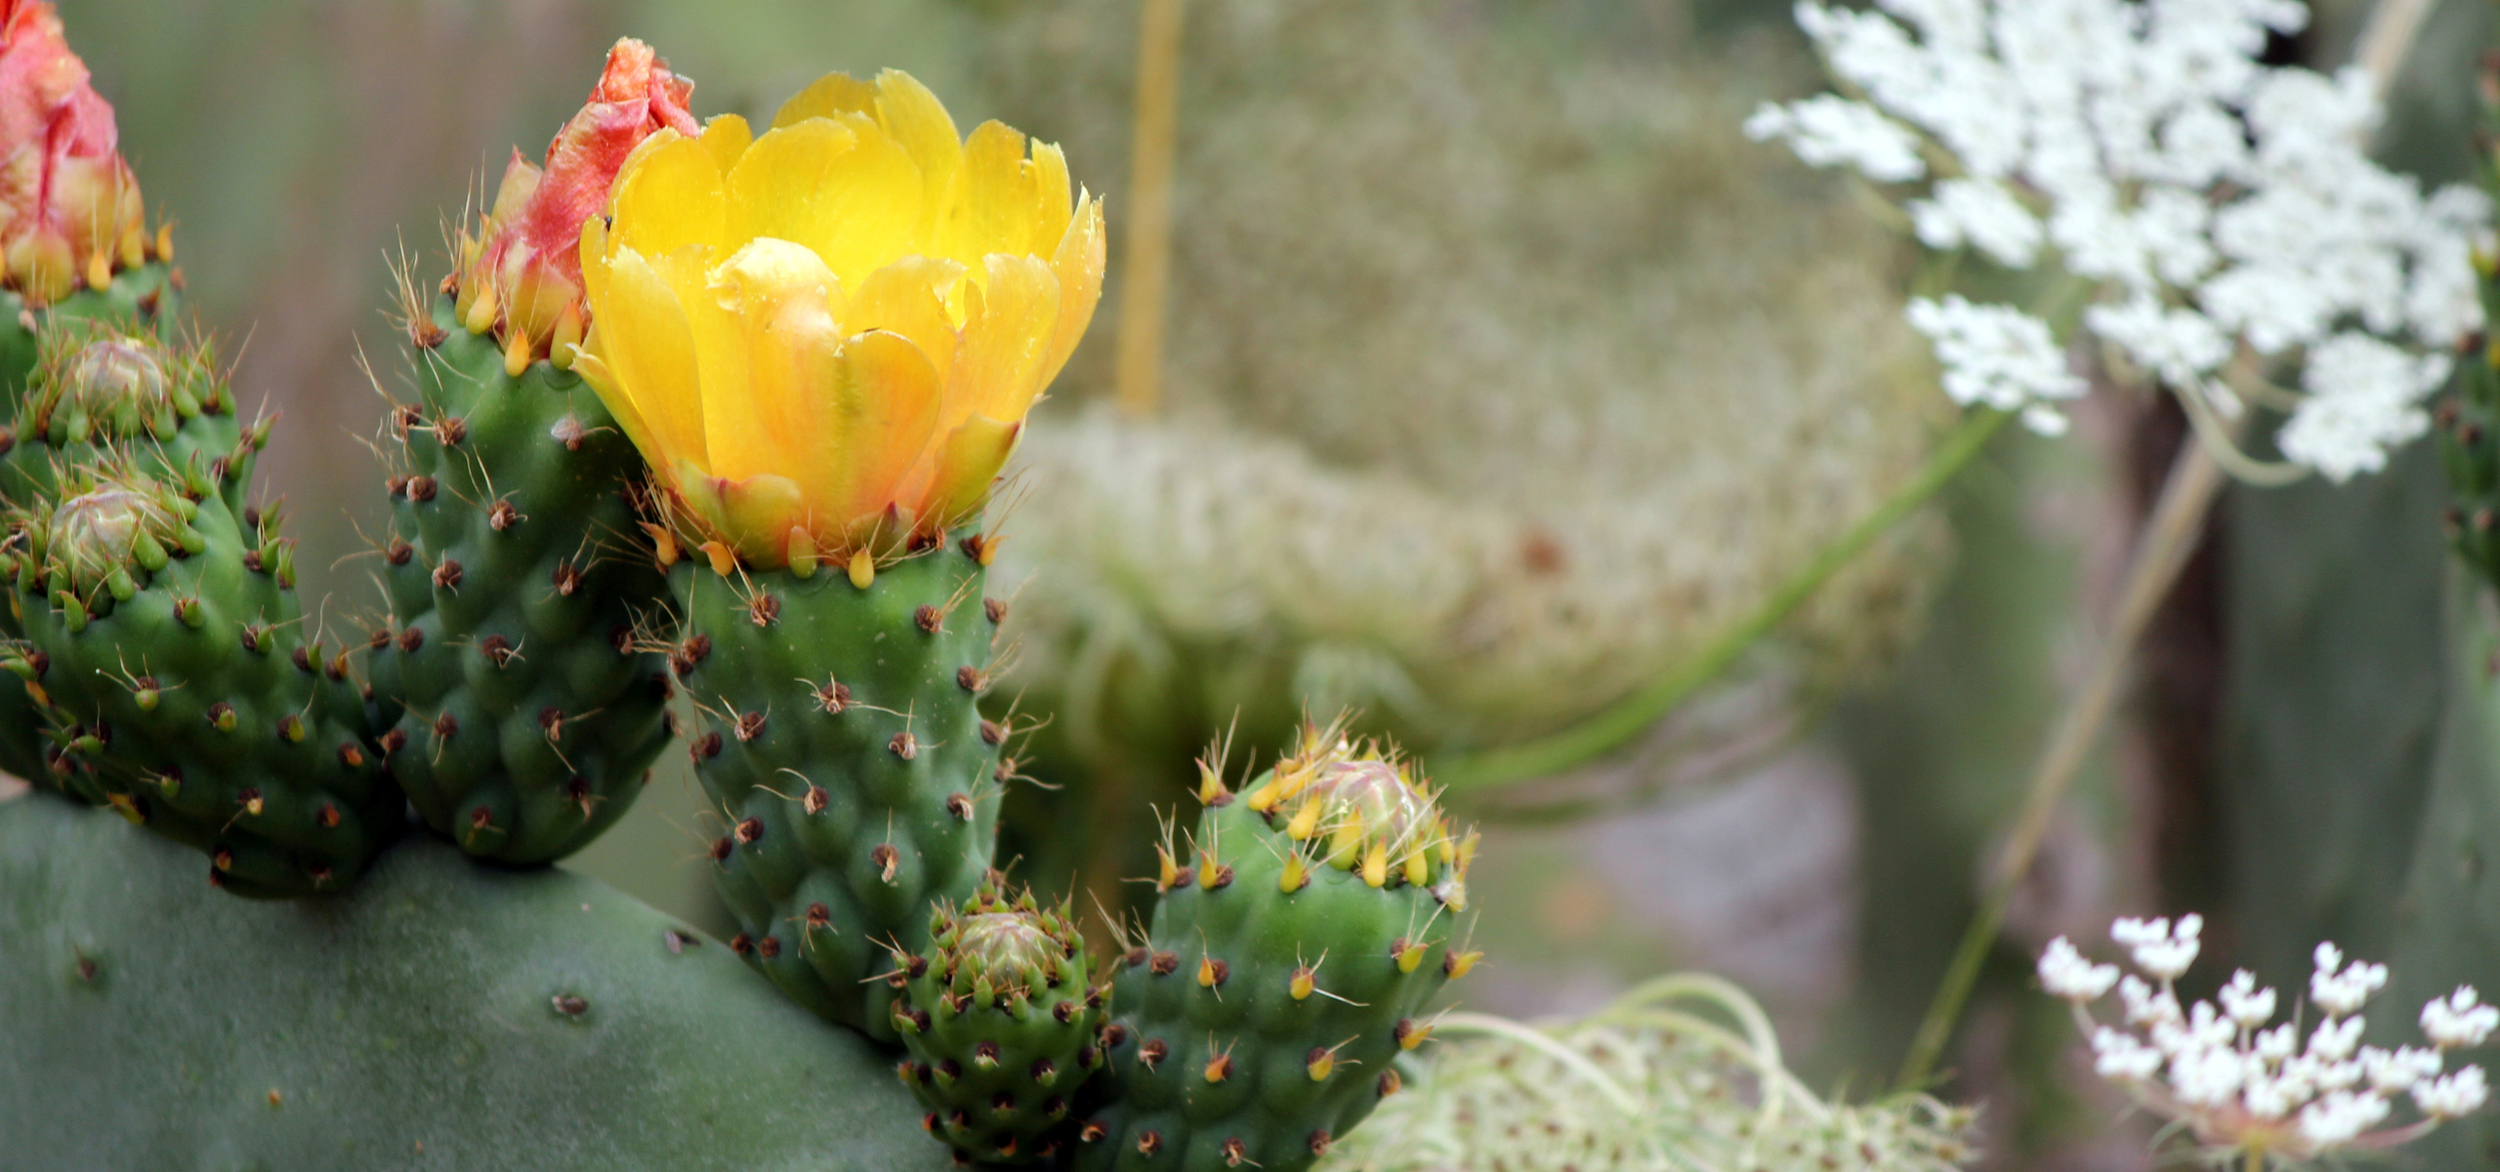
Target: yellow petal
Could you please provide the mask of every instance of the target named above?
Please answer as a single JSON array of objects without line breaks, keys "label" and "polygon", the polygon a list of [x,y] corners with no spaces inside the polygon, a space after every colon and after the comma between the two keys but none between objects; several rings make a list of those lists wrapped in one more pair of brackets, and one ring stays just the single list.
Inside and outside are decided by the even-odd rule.
[{"label": "yellow petal", "polygon": [[[608,267],[608,234],[606,217],[599,215],[586,216],[581,227],[579,253],[584,279],[585,303],[594,306],[604,297]],[[468,292],[464,284],[463,295]]]},{"label": "yellow petal", "polygon": [[1051,255],[1071,224],[1071,185],[1063,152],[1057,144],[1034,141],[1031,147],[1031,159],[1024,165],[1032,179],[1034,196],[1028,250],[1039,255]]},{"label": "yellow petal", "polygon": [[647,455],[662,450],[648,424],[618,382],[602,351],[604,339],[595,327],[573,357],[571,369],[584,378],[638,451]]},{"label": "yellow petal", "polygon": [[992,120],[979,125],[965,142],[962,165],[952,183],[933,252],[963,262],[979,280],[981,257],[996,251],[1019,255],[1032,251],[1030,233],[1034,178],[1025,170],[1025,137],[1002,124]]},{"label": "yellow petal", "polygon": [[641,419],[655,444],[641,448],[648,463],[665,468],[678,459],[706,462],[701,393],[694,337],[686,317],[666,280],[635,250],[620,247],[609,258],[605,298],[594,307],[596,358],[623,394],[623,408],[597,383],[592,384],[620,419],[630,413]]},{"label": "yellow petal", "polygon": [[790,527],[805,513],[806,505],[799,486],[787,477],[766,474],[738,480],[711,475],[689,462],[680,461],[671,468],[680,497],[707,530],[728,541],[743,559],[764,568],[780,568],[786,557],[786,536]]},{"label": "yellow petal", "polygon": [[1060,285],[1052,269],[1038,258],[993,253],[985,259],[986,280],[968,294],[963,340],[949,378],[950,402],[962,402],[966,412],[1004,420],[1021,420],[1041,390],[1039,377],[1060,321]]},{"label": "yellow petal", "polygon": [[810,118],[834,118],[844,114],[875,115],[877,90],[871,83],[837,72],[825,75],[786,102],[775,115],[772,126],[776,129],[790,126]]},{"label": "yellow petal", "polygon": [[724,114],[713,117],[706,123],[700,140],[722,174],[727,174],[752,143],[753,135],[748,123],[743,117],[735,114]]},{"label": "yellow petal", "polygon": [[695,244],[719,251],[726,240],[726,207],[722,175],[702,141],[673,136],[671,140],[646,152],[618,182],[611,204],[615,222],[611,229],[610,247],[630,247],[647,258],[669,254]]},{"label": "yellow petal", "polygon": [[[874,329],[903,334],[922,350],[943,382],[954,364],[959,328],[947,307],[948,293],[962,283],[964,267],[951,260],[910,255],[872,272],[850,297],[843,316],[845,327],[855,332]],[[950,410],[944,415],[949,424],[960,421],[963,412]]]},{"label": "yellow petal", "polygon": [[829,416],[831,425],[816,451],[807,453],[799,467],[807,478],[809,503],[820,510],[812,529],[822,535],[883,511],[889,503],[899,480],[920,458],[933,437],[942,391],[928,359],[903,335],[878,331],[855,335],[846,341],[834,380],[820,409]]},{"label": "yellow petal", "polygon": [[1099,198],[1085,200],[1060,239],[1051,266],[1059,285],[1058,319],[1047,352],[1037,371],[1037,387],[1044,390],[1066,364],[1087,330],[1098,303],[1106,257],[1102,205]]},{"label": "yellow petal", "polygon": [[848,288],[862,284],[871,271],[902,256],[921,251],[921,184],[917,169],[901,146],[870,120],[846,115],[842,121],[812,119],[759,137],[729,178],[734,221],[739,237],[771,236],[802,243],[816,250]]},{"label": "yellow petal", "polygon": [[995,478],[1012,453],[1022,431],[1022,424],[976,415],[948,433],[935,456],[933,478],[917,512],[924,526],[940,532],[961,523],[982,506]]},{"label": "yellow petal", "polygon": [[[705,419],[715,475],[742,477],[769,470],[789,474],[824,443],[832,426],[822,402],[834,379],[844,336],[836,316],[840,307],[838,279],[812,250],[792,242],[768,237],[751,241],[709,274],[705,311],[697,316],[699,345],[704,350],[706,386],[743,388],[737,393],[706,396]],[[710,361],[715,345],[723,351],[717,372],[720,382]],[[774,531],[777,538],[786,534],[786,523]]]},{"label": "yellow petal", "polygon": [[917,80],[899,70],[886,70],[876,78],[876,114],[879,122],[908,153],[922,174],[924,209],[932,226],[963,156],[961,137],[940,100]]}]

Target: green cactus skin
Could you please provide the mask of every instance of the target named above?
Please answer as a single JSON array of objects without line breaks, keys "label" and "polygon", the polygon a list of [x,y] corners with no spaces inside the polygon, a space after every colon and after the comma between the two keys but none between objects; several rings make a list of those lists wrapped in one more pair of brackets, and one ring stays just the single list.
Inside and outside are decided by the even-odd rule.
[{"label": "green cactus skin", "polygon": [[453,322],[451,296],[436,298],[431,325],[419,322],[418,402],[397,408],[391,423],[407,459],[388,481],[396,523],[381,569],[392,613],[391,628],[376,639],[370,669],[392,770],[423,820],[472,855],[514,865],[547,863],[580,849],[624,815],[644,787],[650,764],[669,739],[667,666],[662,655],[638,649],[637,627],[665,609],[667,582],[646,556],[625,552],[637,522],[626,492],[642,461],[592,391],[571,373],[539,360],[512,377],[491,335],[473,335]]},{"label": "green cactus skin", "polygon": [[999,726],[984,723],[975,705],[987,682],[999,606],[981,597],[984,568],[962,549],[985,549],[968,529],[965,544],[938,546],[881,568],[863,588],[836,566],[803,578],[794,571],[742,572],[735,580],[685,559],[672,570],[684,635],[670,662],[701,720],[690,749],[697,777],[725,823],[712,847],[718,887],[742,931],[733,944],[788,994],[824,1017],[893,1042],[892,987],[873,977],[892,971],[890,953],[926,951],[930,909],[939,901],[968,901],[989,866],[995,835]]},{"label": "green cactus skin", "polygon": [[[28,497],[15,469],[32,465],[48,468],[48,452],[39,466],[20,441],[18,421],[40,362],[40,338],[66,324],[86,321],[136,323],[162,333],[178,318],[179,291],[168,265],[153,263],[119,273],[104,290],[84,289],[41,311],[30,310],[18,293],[0,290],[0,498],[20,502]],[[20,687],[0,682],[0,770],[47,787],[53,783],[46,760],[53,721],[46,707]],[[0,608],[0,636],[15,641],[24,633],[14,608]],[[23,668],[23,654],[11,657]]]},{"label": "green cactus skin", "polygon": [[[1453,947],[1454,915],[1465,910],[1464,869],[1472,847],[1451,841],[1439,809],[1392,761],[1350,751],[1332,730],[1306,730],[1303,750],[1237,795],[1211,784],[1201,795],[1212,799],[1195,829],[1195,864],[1183,870],[1166,849],[1150,936],[1126,955],[1104,1040],[1111,1100],[1080,1129],[1077,1168],[1201,1172],[1254,1165],[1272,1172],[1304,1170],[1402,1083],[1394,1060],[1431,1034],[1424,1008],[1450,977],[1465,975],[1476,957]],[[1369,840],[1361,827],[1346,835],[1342,803],[1321,800],[1318,781],[1335,770],[1393,798],[1400,829]],[[1305,802],[1318,816],[1295,824]],[[1294,797],[1280,802],[1277,778]]]},{"label": "green cactus skin", "polygon": [[1084,1085],[1103,1062],[1093,1040],[1102,1023],[1105,989],[1090,984],[1092,965],[1074,928],[1072,904],[1040,909],[1028,892],[1010,902],[1000,880],[993,876],[967,905],[940,907],[931,917],[932,948],[924,955],[895,958],[906,984],[892,1014],[910,1056],[898,1067],[902,1079],[929,1110],[923,1125],[969,1162],[1019,1164],[1054,1159],[1075,1130],[1070,1116]]},{"label": "green cactus skin", "polygon": [[0,806],[0,1164],[13,1169],[107,1169],[602,1172],[730,1168],[743,1172],[942,1172],[950,1158],[918,1131],[919,1111],[872,1045],[797,1010],[713,942],[603,883],[553,868],[520,873],[473,865],[449,845],[419,836],[391,849],[353,892],[311,908],[225,899],[196,882],[196,855],[132,830],[116,817],[37,792]]},{"label": "green cactus skin", "polygon": [[307,636],[293,594],[293,551],[270,516],[233,517],[214,483],[191,483],[181,493],[128,469],[78,469],[58,487],[67,499],[41,500],[18,516],[30,546],[15,559],[14,588],[31,646],[48,660],[40,684],[69,723],[55,768],[68,788],[113,805],[131,820],[210,854],[210,883],[252,897],[275,898],[343,890],[400,828],[402,800],[365,737],[362,700],[346,676],[345,655],[329,656]]}]

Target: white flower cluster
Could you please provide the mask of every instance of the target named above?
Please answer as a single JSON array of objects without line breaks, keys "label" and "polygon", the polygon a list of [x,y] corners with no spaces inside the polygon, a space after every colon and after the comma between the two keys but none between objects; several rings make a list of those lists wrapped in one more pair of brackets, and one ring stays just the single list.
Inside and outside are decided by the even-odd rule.
[{"label": "white flower cluster", "polygon": [[[2402,1143],[2484,1105],[2490,1093],[2483,1068],[2468,1065],[2444,1074],[2446,1050],[2481,1046],[2500,1025],[2500,1008],[2484,1005],[2470,986],[2427,1003],[2419,1020],[2430,1046],[2386,1049],[2361,1044],[2364,1005],[2389,982],[2386,965],[2346,959],[2336,946],[2322,942],[2315,951],[2308,1003],[2322,1016],[2303,1040],[2300,1016],[2275,1024],[2279,996],[2239,969],[2213,1000],[2181,1006],[2173,986],[2201,951],[2202,917],[2187,915],[2177,921],[2118,919],[2110,931],[2138,972],[2093,962],[2063,936],[2049,943],[2037,966],[2045,990],[2071,1003],[2093,1050],[2096,1074],[2127,1086],[2145,1106],[2185,1126],[2204,1145],[2304,1159],[2330,1152]],[[2115,1025],[2096,1020],[2089,1007],[2116,989],[2122,1012]],[[2420,1119],[2381,1131],[2398,1098],[2409,1094]]]},{"label": "white flower cluster", "polygon": [[[1838,79],[1864,100],[1827,94],[1758,110],[1746,123],[1753,138],[1783,140],[1811,165],[1849,167],[1880,183],[1932,182],[1906,208],[1916,236],[1934,250],[1968,248],[2011,270],[2053,264],[2099,290],[2081,324],[2173,390],[2229,417],[2241,404],[2224,379],[2235,360],[2305,362],[2299,399],[2278,443],[2286,458],[2339,480],[2384,466],[2386,452],[2427,428],[2420,402],[2447,374],[2446,349],[2481,324],[2468,245],[2489,218],[2488,200],[2463,186],[2424,196],[2415,180],[2380,169],[2361,150],[2381,111],[2373,78],[2356,66],[2333,76],[2257,63],[2269,34],[2299,31],[2309,14],[2294,0],[1876,0],[1879,11],[1857,11],[1801,0],[1796,15]],[[1954,399],[2023,411],[2027,424],[2047,433],[2060,427],[2059,401],[2081,393],[2046,322],[2020,309],[1947,299],[1912,303],[1910,321],[1934,340]]]}]

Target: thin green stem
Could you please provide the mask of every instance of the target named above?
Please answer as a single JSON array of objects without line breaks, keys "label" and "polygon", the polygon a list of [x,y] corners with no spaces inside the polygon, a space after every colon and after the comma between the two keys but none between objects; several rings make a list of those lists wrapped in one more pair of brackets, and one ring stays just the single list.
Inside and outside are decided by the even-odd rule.
[{"label": "thin green stem", "polygon": [[1995,942],[2014,891],[2030,871],[2052,817],[2094,745],[2121,692],[2134,645],[2195,548],[2206,515],[2224,478],[2210,446],[2192,437],[2181,446],[2135,551],[2104,641],[2096,651],[2083,685],[2060,715],[2026,788],[2025,799],[1978,909],[1950,961],[1935,998],[1915,1034],[1897,1084],[1903,1090],[1920,1090],[1931,1076],[1990,948]]},{"label": "thin green stem", "polygon": [[1787,619],[1833,576],[1873,542],[1919,508],[1974,459],[2010,415],[1984,407],[1974,408],[1916,474],[1742,620],[1677,668],[1590,719],[1560,733],[1506,748],[1435,757],[1431,775],[1450,794],[1465,794],[1558,774],[1598,759],[1633,739],[1729,668],[1749,648]]}]

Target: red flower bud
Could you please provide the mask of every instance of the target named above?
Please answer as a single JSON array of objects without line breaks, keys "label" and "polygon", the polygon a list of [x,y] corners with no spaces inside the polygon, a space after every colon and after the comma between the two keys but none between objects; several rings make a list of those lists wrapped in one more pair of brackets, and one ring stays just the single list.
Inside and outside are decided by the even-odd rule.
[{"label": "red flower bud", "polygon": [[670,72],[649,46],[631,38],[617,41],[585,106],[565,125],[548,149],[544,170],[524,160],[516,149],[501,182],[492,208],[475,233],[460,240],[460,276],[456,312],[473,333],[492,330],[516,363],[543,356],[569,366],[571,345],[580,341],[587,326],[587,309],[582,302],[579,245],[582,221],[605,208],[611,183],[637,144],[664,127],[690,136],[701,133],[687,106],[693,83]]},{"label": "red flower bud", "polygon": [[87,67],[68,47],[54,6],[41,0],[0,0],[0,260],[5,262],[5,282],[39,305],[67,296],[82,279],[97,284],[118,268],[138,266],[147,258],[140,189],[118,152],[114,110],[92,89]]}]

